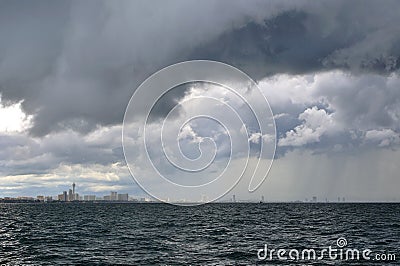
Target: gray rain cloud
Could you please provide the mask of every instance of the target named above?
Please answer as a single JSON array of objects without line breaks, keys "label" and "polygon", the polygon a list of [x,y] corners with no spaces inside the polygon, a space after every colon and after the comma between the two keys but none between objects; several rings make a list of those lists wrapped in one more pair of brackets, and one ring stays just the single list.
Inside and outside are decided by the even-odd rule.
[{"label": "gray rain cloud", "polygon": [[241,68],[256,79],[279,73],[304,73],[339,68],[354,72],[368,72],[389,73],[398,69],[400,56],[398,2],[390,1],[364,3],[355,1],[319,2],[302,1],[254,2],[249,6],[246,1],[234,1],[228,5],[222,1],[172,1],[168,2],[156,1],[121,1],[117,3],[88,1],[42,1],[38,3],[2,1],[0,32],[2,39],[0,46],[0,90],[3,101],[15,101],[24,100],[23,107],[26,112],[35,115],[31,134],[41,136],[68,128],[85,133],[95,129],[96,125],[110,125],[120,123],[126,106],[134,88],[155,71],[170,64],[189,59],[204,59],[219,60]]}]

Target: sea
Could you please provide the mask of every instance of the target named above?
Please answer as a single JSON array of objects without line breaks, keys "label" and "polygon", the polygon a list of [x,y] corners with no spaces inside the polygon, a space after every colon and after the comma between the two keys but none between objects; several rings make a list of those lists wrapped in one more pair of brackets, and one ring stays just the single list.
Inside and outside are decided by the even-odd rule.
[{"label": "sea", "polygon": [[[400,204],[392,203],[218,203],[187,207],[158,203],[63,203],[9,204],[0,204],[0,265],[364,265],[400,265]],[[356,249],[360,257],[350,256]]]}]

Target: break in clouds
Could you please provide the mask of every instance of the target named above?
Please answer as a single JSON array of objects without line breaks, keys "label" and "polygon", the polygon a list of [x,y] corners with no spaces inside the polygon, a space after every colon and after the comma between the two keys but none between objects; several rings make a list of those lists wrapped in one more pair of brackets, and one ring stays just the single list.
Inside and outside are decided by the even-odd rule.
[{"label": "break in clouds", "polygon": [[[243,70],[257,82],[270,103],[277,125],[277,158],[267,182],[254,194],[248,194],[239,184],[234,193],[245,198],[258,198],[261,194],[272,200],[293,200],[313,196],[332,198],[343,196],[356,200],[400,200],[394,188],[400,183],[397,177],[400,139],[400,79],[399,75],[400,45],[398,1],[235,1],[99,1],[1,1],[0,6],[0,195],[15,195],[58,194],[74,181],[80,185],[81,193],[106,193],[110,190],[126,191],[132,194],[143,193],[132,181],[124,161],[121,144],[121,130],[124,111],[136,87],[154,72],[168,65],[186,60],[203,59],[222,61]],[[182,99],[196,95],[196,89],[189,86],[169,94],[155,110],[154,124]],[[224,135],[215,130],[221,148],[219,157],[227,156]],[[180,138],[188,140],[197,136],[193,128],[185,128]],[[196,153],[190,141],[183,141],[183,150]],[[248,140],[256,145],[260,136],[251,135]],[[142,154],[138,151],[138,169]],[[207,130],[207,123],[200,128]]]}]

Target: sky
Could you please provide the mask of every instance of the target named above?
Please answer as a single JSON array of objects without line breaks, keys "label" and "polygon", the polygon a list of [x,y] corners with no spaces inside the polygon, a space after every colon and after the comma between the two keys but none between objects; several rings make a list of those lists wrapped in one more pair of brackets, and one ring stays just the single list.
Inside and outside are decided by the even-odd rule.
[{"label": "sky", "polygon": [[[276,148],[275,159],[267,179],[256,192],[248,193],[246,181],[240,183],[224,197],[256,200],[264,196],[267,201],[288,201],[309,199],[316,196],[321,200],[337,201],[338,196],[354,201],[400,201],[399,187],[400,133],[400,22],[398,1],[240,1],[10,1],[0,1],[0,197],[26,195],[56,195],[68,189],[74,181],[78,193],[102,195],[115,191],[141,196],[147,195],[133,180],[124,157],[121,138],[124,114],[130,98],[141,83],[156,71],[175,63],[195,59],[220,61],[242,70],[254,80],[268,101],[275,118],[276,128]],[[217,163],[232,157],[226,145],[228,140],[223,128],[209,121],[200,121],[184,126],[178,136],[170,135],[172,141],[178,141],[187,157],[194,158],[199,155],[198,143],[212,137],[218,149],[216,164],[210,171],[217,172],[223,168]],[[155,108],[150,125],[156,134],[162,120],[174,106],[200,95],[225,98],[239,109],[244,106],[221,87],[208,84],[186,84],[171,91]],[[141,165],[145,152],[137,149],[134,170],[144,176],[150,175]],[[180,115],[188,111],[193,105],[181,106],[171,120],[178,125]],[[159,167],[171,176],[179,178],[175,171],[160,161]],[[218,111],[218,105],[198,105],[195,110]],[[260,135],[249,134],[249,143],[257,147]],[[238,152],[233,159],[239,161],[244,157]],[[224,112],[220,117],[231,118],[232,113]],[[252,123],[249,115],[246,127],[251,129]],[[176,194],[176,200],[188,196]]]}]

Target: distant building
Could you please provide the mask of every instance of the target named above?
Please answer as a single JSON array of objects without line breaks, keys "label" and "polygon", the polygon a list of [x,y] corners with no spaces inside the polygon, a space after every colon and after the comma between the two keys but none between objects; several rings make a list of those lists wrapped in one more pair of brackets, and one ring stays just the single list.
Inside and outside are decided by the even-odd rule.
[{"label": "distant building", "polygon": [[117,192],[111,192],[110,199],[112,201],[116,201],[117,199]]},{"label": "distant building", "polygon": [[37,200],[42,201],[40,202],[44,202],[45,198],[44,196],[40,195],[38,197],[37,195]]},{"label": "distant building", "polygon": [[85,195],[84,197],[84,201],[95,201],[96,200],[96,196],[94,195]]},{"label": "distant building", "polygon": [[265,201],[264,196],[261,196],[261,202],[264,202]]},{"label": "distant building", "polygon": [[59,201],[64,201],[64,195],[62,194],[58,194],[57,199]]},{"label": "distant building", "polygon": [[138,200],[141,202],[147,202],[151,200],[148,199],[143,197]]},{"label": "distant building", "polygon": [[109,195],[107,195],[102,198],[106,201],[110,201],[111,200],[111,196]]},{"label": "distant building", "polygon": [[232,200],[234,202],[236,202],[236,198],[235,195],[233,195]]},{"label": "distant building", "polygon": [[313,196],[312,199],[313,202],[317,202],[317,197],[315,196]]},{"label": "distant building", "polygon": [[73,201],[74,199],[74,197],[72,189],[69,189],[68,194],[68,201]]},{"label": "distant building", "polygon": [[117,200],[120,201],[128,201],[128,194],[126,193],[124,194],[118,194],[117,196]]},{"label": "distant building", "polygon": [[53,200],[54,199],[50,196],[46,196],[44,200],[46,202],[52,202]]},{"label": "distant building", "polygon": [[67,191],[63,191],[63,201],[67,201],[68,200]]},{"label": "distant building", "polygon": [[[16,198],[17,200],[30,201],[34,201],[36,200],[32,197],[20,196]],[[6,197],[5,198],[6,200]]]}]

